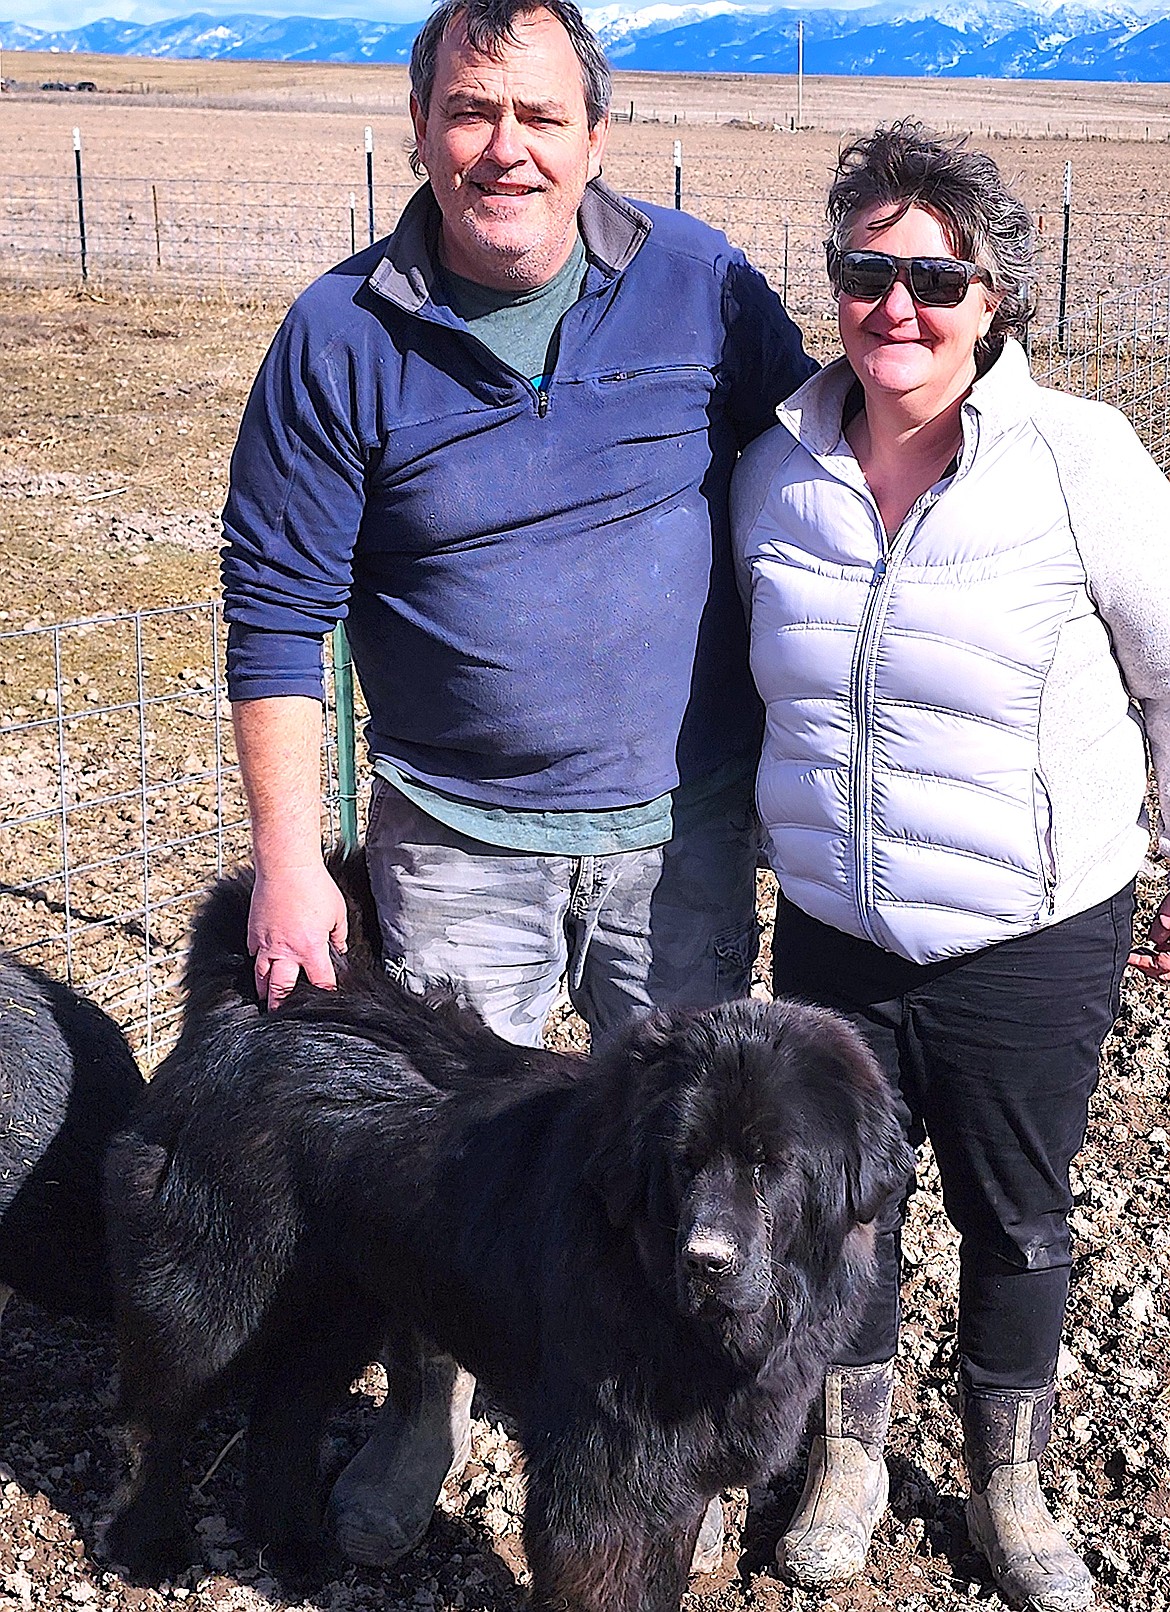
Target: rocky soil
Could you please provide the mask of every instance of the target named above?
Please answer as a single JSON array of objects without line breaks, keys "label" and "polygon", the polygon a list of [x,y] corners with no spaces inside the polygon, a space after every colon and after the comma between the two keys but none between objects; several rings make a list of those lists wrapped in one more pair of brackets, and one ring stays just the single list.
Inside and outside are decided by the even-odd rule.
[{"label": "rocky soil", "polygon": [[[0,509],[5,525],[5,618],[12,626],[91,613],[108,606],[173,604],[211,596],[215,559],[207,544],[232,434],[250,375],[280,310],[0,290],[0,329],[8,359],[0,409]],[[126,1470],[126,1452],[112,1416],[114,1357],[108,1333],[46,1317],[14,1297],[0,1325],[0,1612],[73,1607],[102,1612],[160,1612],[180,1605],[200,1612],[357,1612],[357,1608],[506,1611],[523,1605],[522,1474],[506,1425],[480,1405],[473,1462],[446,1492],[424,1545],[386,1574],[327,1563],[309,1592],[282,1585],[239,1531],[242,1468],[236,1409],[218,1414],[191,1451],[191,1498],[203,1563],[174,1585],[131,1587],[101,1563],[101,1525]],[[1165,991],[1132,981],[1106,1055],[1088,1142],[1076,1173],[1076,1268],[1061,1379],[1060,1420],[1046,1479],[1055,1510],[1091,1563],[1105,1609],[1166,1612],[1170,1590],[1170,1076]],[[693,1612],[803,1612],[807,1608],[949,1612],[972,1603],[1000,1604],[983,1566],[965,1545],[953,1394],[955,1247],[927,1158],[906,1242],[906,1312],[899,1391],[890,1443],[892,1501],[864,1580],[826,1600],[788,1589],[776,1578],[770,1560],[799,1483],[789,1475],[759,1494],[728,1494],[729,1543],[721,1571],[689,1598]],[[36,790],[35,768],[4,728],[33,707],[39,673],[8,658],[0,670],[0,788]],[[371,1372],[336,1419],[322,1457],[325,1481],[357,1446],[381,1391]],[[6,905],[8,932],[30,938],[46,911]],[[158,672],[184,682],[181,646],[160,645]],[[117,668],[78,664],[70,699]],[[172,835],[208,802],[174,802]],[[570,1044],[577,1032],[566,1018],[555,1033]]]}]

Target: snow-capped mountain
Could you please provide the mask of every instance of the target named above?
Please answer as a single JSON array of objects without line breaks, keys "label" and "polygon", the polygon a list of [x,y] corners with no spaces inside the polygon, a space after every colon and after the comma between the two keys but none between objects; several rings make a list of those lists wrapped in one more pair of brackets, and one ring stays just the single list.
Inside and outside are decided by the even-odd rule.
[{"label": "snow-capped mountain", "polygon": [[[806,71],[815,74],[1170,81],[1170,0],[1107,0],[1100,6],[1057,0],[888,0],[829,10],[801,11],[796,3],[766,8],[716,0],[687,4],[624,5],[618,1],[585,11],[616,67],[641,70],[791,73],[794,69],[798,22],[804,18]],[[9,50],[32,49],[178,57],[379,62],[406,62],[418,23],[199,13],[146,26],[105,19],[81,28],[51,32],[0,21],[0,45]]]}]

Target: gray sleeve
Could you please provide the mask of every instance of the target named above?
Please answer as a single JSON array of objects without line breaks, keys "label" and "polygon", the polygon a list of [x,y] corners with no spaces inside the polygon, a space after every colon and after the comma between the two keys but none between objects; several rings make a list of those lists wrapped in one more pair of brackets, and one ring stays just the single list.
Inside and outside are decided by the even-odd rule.
[{"label": "gray sleeve", "polygon": [[1160,847],[1164,856],[1170,853],[1170,484],[1123,415],[1108,406],[1048,392],[1036,422],[1056,459],[1074,533],[1094,603],[1108,630],[1129,693],[1141,708],[1161,803]]}]

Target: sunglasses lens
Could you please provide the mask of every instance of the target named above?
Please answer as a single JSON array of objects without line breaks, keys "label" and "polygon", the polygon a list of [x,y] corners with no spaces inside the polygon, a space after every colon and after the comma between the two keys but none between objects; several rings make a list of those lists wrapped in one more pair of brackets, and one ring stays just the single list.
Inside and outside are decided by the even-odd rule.
[{"label": "sunglasses lens", "polygon": [[969,284],[967,265],[953,259],[937,258],[911,258],[908,265],[909,286],[914,299],[925,306],[954,307],[964,300]]},{"label": "sunglasses lens", "polygon": [[837,280],[840,291],[849,296],[868,301],[877,301],[889,291],[896,277],[897,265],[890,255],[878,252],[860,251],[848,251],[840,255],[837,266]]}]

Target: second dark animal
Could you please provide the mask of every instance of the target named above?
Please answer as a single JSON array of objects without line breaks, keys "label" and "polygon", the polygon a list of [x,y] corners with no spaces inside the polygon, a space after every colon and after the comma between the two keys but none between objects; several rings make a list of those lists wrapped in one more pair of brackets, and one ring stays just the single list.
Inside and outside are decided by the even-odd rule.
[{"label": "second dark animal", "polygon": [[394,1392],[417,1393],[420,1358],[444,1349],[473,1371],[518,1424],[528,1481],[524,1535],[535,1608],[585,1612],[677,1612],[703,1509],[723,1485],[751,1483],[789,1463],[825,1368],[848,1334],[870,1285],[871,1221],[888,1194],[902,1189],[910,1163],[885,1082],[860,1040],[832,1014],[787,1003],[749,1003],[651,1016],[598,1062],[507,1044],[445,990],[417,998],[390,982],[360,943],[336,994],[303,988],[273,1015],[259,1012],[245,940],[251,876],[220,884],[197,922],[187,971],[184,1031],[109,1164],[112,1258],[121,1292],[123,1410],[142,1440],[137,1486],[107,1536],[110,1555],[143,1573],[168,1573],[187,1553],[180,1478],[183,1438],[224,1379],[246,1372],[252,1385],[248,1497],[250,1529],[279,1559],[303,1567],[319,1545],[318,1443],[325,1413],[388,1340]]},{"label": "second dark animal", "polygon": [[121,1031],[101,1009],[39,970],[0,953],[0,1309],[12,1289],[52,1312],[104,1318],[113,1312],[101,1217],[102,1164],[110,1139],[126,1122],[145,1084]]}]

